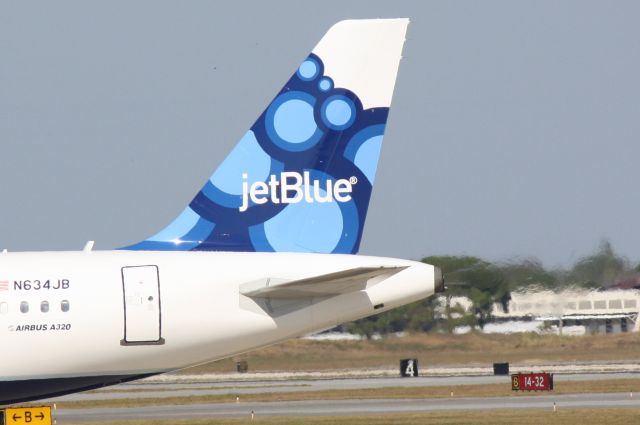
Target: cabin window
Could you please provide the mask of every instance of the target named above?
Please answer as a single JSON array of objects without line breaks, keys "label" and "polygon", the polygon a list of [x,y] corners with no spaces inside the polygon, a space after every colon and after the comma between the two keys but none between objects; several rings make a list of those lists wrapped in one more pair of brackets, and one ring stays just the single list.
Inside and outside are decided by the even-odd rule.
[{"label": "cabin window", "polygon": [[61,301],[61,308],[62,312],[68,312],[70,308],[70,304],[68,300],[65,300]]},{"label": "cabin window", "polygon": [[624,308],[635,308],[636,306],[636,300],[624,300]]},{"label": "cabin window", "polygon": [[49,311],[49,302],[47,301],[42,301],[40,307],[41,312],[46,313]]},{"label": "cabin window", "polygon": [[28,313],[29,311],[29,305],[27,301],[22,301],[20,304],[20,309],[21,313]]},{"label": "cabin window", "polygon": [[2,302],[1,304],[0,302],[0,314],[7,314],[8,312],[8,304],[6,302]]}]

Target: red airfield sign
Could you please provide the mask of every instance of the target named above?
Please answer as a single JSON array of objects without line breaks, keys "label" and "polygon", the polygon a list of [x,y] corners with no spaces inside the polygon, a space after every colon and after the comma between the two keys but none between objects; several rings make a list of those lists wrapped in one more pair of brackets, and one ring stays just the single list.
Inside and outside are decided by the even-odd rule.
[{"label": "red airfield sign", "polygon": [[553,374],[549,373],[519,373],[511,375],[512,387],[512,391],[548,391],[553,390]]}]

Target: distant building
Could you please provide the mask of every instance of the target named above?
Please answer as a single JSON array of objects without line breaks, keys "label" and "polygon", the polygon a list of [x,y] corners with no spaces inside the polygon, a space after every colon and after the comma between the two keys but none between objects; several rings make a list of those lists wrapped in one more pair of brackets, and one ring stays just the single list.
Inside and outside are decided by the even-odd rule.
[{"label": "distant building", "polygon": [[[539,321],[545,328],[550,329],[562,334],[565,329],[573,334],[597,334],[627,332],[635,332],[640,330],[638,319],[640,311],[640,290],[634,289],[618,289],[603,291],[569,290],[558,292],[547,291],[527,292],[513,292],[508,307],[508,311],[504,311],[500,304],[494,305],[492,314],[494,322],[525,321]],[[471,307],[471,301],[465,297],[451,297],[450,306],[458,306],[468,312]],[[439,316],[444,318],[445,297],[440,300]]]},{"label": "distant building", "polygon": [[640,312],[640,290],[619,290],[591,291],[570,290],[555,293],[550,291],[521,293],[514,292],[507,312],[494,307],[494,316],[498,319],[516,319],[530,318],[550,324],[556,324],[560,332],[564,326],[584,326],[587,333],[612,333],[634,331],[638,331],[638,316]]}]

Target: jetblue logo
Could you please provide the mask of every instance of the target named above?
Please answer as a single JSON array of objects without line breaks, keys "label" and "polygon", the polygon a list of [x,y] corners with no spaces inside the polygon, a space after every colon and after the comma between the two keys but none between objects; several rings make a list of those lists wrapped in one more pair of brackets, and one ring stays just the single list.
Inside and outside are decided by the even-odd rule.
[{"label": "jetblue logo", "polygon": [[242,204],[239,208],[240,213],[246,211],[249,207],[250,202],[258,205],[270,202],[274,204],[295,204],[303,201],[308,203],[347,202],[352,200],[351,194],[354,186],[357,182],[357,178],[352,176],[349,180],[339,179],[335,181],[327,180],[323,182],[319,180],[312,180],[308,171],[302,173],[294,172],[282,172],[279,176],[271,175],[267,181],[258,181],[250,184],[246,172],[242,176]]}]

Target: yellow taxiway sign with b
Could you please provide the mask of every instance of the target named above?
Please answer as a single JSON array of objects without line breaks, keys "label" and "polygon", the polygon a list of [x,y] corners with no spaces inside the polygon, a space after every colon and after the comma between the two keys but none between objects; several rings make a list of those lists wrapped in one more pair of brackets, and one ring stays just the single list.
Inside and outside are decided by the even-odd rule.
[{"label": "yellow taxiway sign with b", "polygon": [[47,406],[45,407],[28,407],[8,408],[4,409],[5,417],[5,425],[51,425],[52,423],[51,406]]}]

